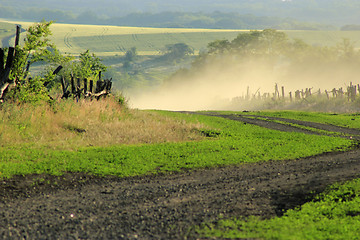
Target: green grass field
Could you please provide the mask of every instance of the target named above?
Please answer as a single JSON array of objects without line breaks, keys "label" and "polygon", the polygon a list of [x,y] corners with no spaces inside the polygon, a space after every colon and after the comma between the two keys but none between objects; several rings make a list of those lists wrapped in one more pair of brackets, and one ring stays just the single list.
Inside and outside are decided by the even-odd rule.
[{"label": "green grass field", "polygon": [[[136,47],[140,55],[156,55],[164,48],[166,44],[173,44],[181,42],[185,43],[193,47],[196,53],[205,48],[209,42],[220,39],[227,39],[232,40],[240,33],[249,30],[232,30],[210,29],[192,29],[170,28],[152,28],[111,26],[89,25],[64,24],[54,23],[51,27],[53,34],[53,41],[60,50],[67,53],[76,55],[88,49],[99,56],[104,56],[123,55],[128,48]],[[286,32],[290,38],[295,38],[302,39],[306,42],[313,45],[329,46],[333,46],[342,41],[343,38],[347,38],[354,42],[356,48],[360,48],[360,31],[317,31],[287,30]],[[24,29],[33,24],[29,22],[15,22],[11,21],[8,23],[17,24],[21,24]]]},{"label": "green grass field", "polygon": [[282,217],[278,217],[266,220],[261,220],[252,216],[248,219],[226,219],[221,220],[216,224],[203,224],[197,231],[205,237],[217,237],[221,239],[290,239],[298,240],[317,239],[347,240],[351,239],[355,240],[360,238],[360,178],[349,182],[342,185],[336,184],[330,187],[323,193],[319,195],[312,201],[307,203],[296,209],[287,211]]},{"label": "green grass field", "polygon": [[13,147],[9,146],[0,148],[0,177],[10,177],[14,175],[24,175],[34,173],[60,174],[64,172],[83,172],[102,175],[116,175],[121,177],[160,172],[172,172],[184,169],[199,168],[273,160],[294,159],[318,154],[330,151],[346,150],[353,145],[352,141],[340,138],[274,131],[251,125],[224,119],[205,116],[178,114],[180,113],[160,112],[167,117],[174,117],[178,120],[199,124],[205,126],[201,131],[208,136],[205,140],[180,143],[167,143],[132,145],[121,145],[98,147],[81,147],[76,150],[55,150],[45,146],[18,145]]},{"label": "green grass field", "polygon": [[[7,41],[7,38],[15,34],[15,27],[14,25],[10,23],[2,22],[0,20],[0,39],[6,41]],[[0,47],[3,47],[2,41],[0,41]]]}]

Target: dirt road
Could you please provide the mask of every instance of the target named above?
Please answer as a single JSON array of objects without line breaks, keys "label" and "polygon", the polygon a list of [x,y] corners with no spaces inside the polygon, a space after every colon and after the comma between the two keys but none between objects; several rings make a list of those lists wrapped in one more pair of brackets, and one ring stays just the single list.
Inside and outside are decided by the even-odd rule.
[{"label": "dirt road", "polygon": [[[197,239],[196,234],[191,227],[206,221],[214,221],[221,215],[225,217],[257,215],[266,218],[282,214],[284,210],[293,208],[310,200],[314,193],[323,191],[325,187],[333,183],[360,177],[360,149],[355,149],[344,153],[330,153],[308,158],[289,161],[273,161],[264,163],[250,164],[213,169],[197,170],[169,175],[145,176],[121,179],[114,177],[101,178],[82,174],[66,174],[60,177],[50,176],[36,176],[16,177],[10,180],[0,182],[0,239],[171,239]],[[248,121],[240,116],[232,116],[233,120]],[[266,123],[271,128],[280,127],[276,124]],[[263,119],[251,124],[264,124]],[[353,130],[354,138],[360,132]]]}]

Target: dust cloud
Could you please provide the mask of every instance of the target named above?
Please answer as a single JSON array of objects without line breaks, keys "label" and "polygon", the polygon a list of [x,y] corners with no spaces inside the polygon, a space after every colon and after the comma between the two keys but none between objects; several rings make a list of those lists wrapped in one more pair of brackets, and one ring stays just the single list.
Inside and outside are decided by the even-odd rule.
[{"label": "dust cloud", "polygon": [[285,96],[288,97],[290,91],[294,95],[294,91],[309,88],[314,92],[327,90],[330,91],[334,88],[342,88],[346,89],[350,82],[357,84],[358,77],[360,73],[358,66],[351,62],[318,61],[318,59],[308,59],[300,63],[296,63],[286,60],[269,61],[264,59],[238,60],[234,56],[229,56],[197,69],[192,69],[190,74],[177,74],[157,88],[139,92],[134,91],[129,94],[130,107],[144,109],[181,110],[255,110],[248,106],[244,109],[244,106],[235,102],[236,98],[244,100],[257,97],[260,99],[264,96],[273,96],[275,91],[275,83],[280,88],[284,85],[285,92]]}]

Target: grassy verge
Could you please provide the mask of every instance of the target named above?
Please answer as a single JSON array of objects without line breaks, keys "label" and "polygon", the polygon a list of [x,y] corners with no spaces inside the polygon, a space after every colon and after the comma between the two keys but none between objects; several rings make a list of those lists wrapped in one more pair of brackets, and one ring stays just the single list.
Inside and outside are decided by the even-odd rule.
[{"label": "grassy verge", "polygon": [[221,220],[216,224],[205,224],[197,230],[203,237],[236,238],[267,239],[359,239],[360,235],[360,179],[348,182],[343,185],[336,184],[320,195],[313,201],[305,204],[297,209],[287,211],[284,216],[266,220],[261,220],[254,217],[247,219],[241,219]]},{"label": "grassy verge", "polygon": [[181,142],[195,140],[199,140],[203,138],[197,129],[203,128],[199,123],[188,124],[183,121],[178,120],[153,113],[129,109],[119,104],[116,99],[108,98],[101,101],[88,101],[82,100],[77,103],[71,100],[59,102],[52,105],[45,104],[36,106],[29,104],[22,105],[10,104],[1,106],[0,111],[0,147],[6,148],[11,147],[43,148],[76,150],[81,147],[92,146],[103,146],[129,144],[158,143],[169,142]]},{"label": "grassy verge", "polygon": [[[166,112],[146,112],[150,114],[154,114],[162,119],[174,119],[178,122],[192,126],[205,126],[192,130],[203,135],[203,140],[177,143],[172,142],[134,145],[121,145],[90,147],[77,147],[69,150],[53,148],[49,148],[45,145],[26,145],[5,146],[0,148],[0,177],[10,177],[14,175],[24,175],[34,173],[62,174],[64,172],[83,172],[102,175],[115,175],[123,177],[160,172],[172,172],[184,169],[212,167],[218,166],[271,160],[294,159],[319,154],[324,152],[347,149],[352,146],[353,142],[348,140],[332,137],[307,135],[299,133],[289,133],[270,130],[255,126],[225,119],[213,117]],[[141,133],[144,129],[137,128],[134,130]]]}]

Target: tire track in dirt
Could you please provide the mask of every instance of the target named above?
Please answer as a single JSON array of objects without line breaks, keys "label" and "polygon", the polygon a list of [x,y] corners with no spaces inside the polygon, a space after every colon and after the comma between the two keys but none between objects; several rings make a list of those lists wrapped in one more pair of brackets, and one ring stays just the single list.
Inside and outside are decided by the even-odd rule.
[{"label": "tire track in dirt", "polygon": [[71,41],[71,40],[73,33],[77,31],[77,30],[78,29],[74,28],[70,31],[72,32],[67,32],[64,37],[64,43],[67,48],[72,49],[73,47]]},{"label": "tire track in dirt", "polygon": [[343,136],[347,136],[350,138],[360,140],[360,130],[356,129],[343,127],[330,124],[326,124],[313,122],[299,120],[282,118],[278,117],[273,117],[254,115],[246,115],[245,117],[247,116],[257,118],[262,118],[270,120],[280,121],[292,124],[295,124],[307,127],[315,128],[315,129],[338,133],[342,134]]},{"label": "tire track in dirt", "polygon": [[[308,134],[325,135],[331,136],[331,133],[335,133],[339,134],[338,136],[356,140],[360,140],[360,130],[358,129],[349,128],[328,124],[319,123],[299,120],[289,119],[277,117],[272,117],[257,115],[248,115],[234,114],[230,115],[213,113],[202,113],[202,115],[214,116],[215,117],[220,117],[251,124],[270,129],[282,131],[293,132],[300,132]],[[317,130],[330,132],[328,134],[321,132],[313,131],[305,128],[301,128],[300,126],[317,129]],[[300,125],[298,126],[290,125],[292,124]],[[198,112],[193,114],[199,114]]]},{"label": "tire track in dirt", "polygon": [[64,39],[64,43],[67,48],[71,49],[72,47],[71,43],[70,42],[70,38],[72,34],[73,33],[69,32],[65,34]]},{"label": "tire track in dirt", "polygon": [[[215,221],[220,215],[225,217],[257,215],[266,218],[282,215],[283,210],[291,209],[304,203],[315,194],[322,191],[330,184],[360,177],[360,149],[355,149],[349,152],[329,153],[307,158],[288,161],[274,161],[211,169],[203,169],[171,174],[143,176],[127,178],[105,177],[104,178],[82,174],[68,173],[61,177],[43,175],[39,176],[33,175],[0,181],[0,239],[10,239],[25,237],[29,239],[188,239],[197,239],[192,227],[205,221]],[[33,184],[35,178],[42,178],[41,184]]]}]

